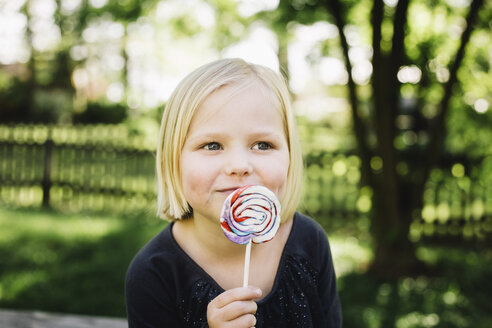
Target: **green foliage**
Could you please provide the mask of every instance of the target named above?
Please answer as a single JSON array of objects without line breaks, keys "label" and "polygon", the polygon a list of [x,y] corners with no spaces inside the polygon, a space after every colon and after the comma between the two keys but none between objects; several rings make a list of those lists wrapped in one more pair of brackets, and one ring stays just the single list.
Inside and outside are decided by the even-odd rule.
[{"label": "green foliage", "polygon": [[391,327],[402,328],[435,327],[457,328],[462,327],[489,327],[492,323],[491,306],[488,300],[492,287],[488,278],[492,272],[491,267],[487,264],[492,258],[491,250],[467,250],[455,248],[433,247],[421,247],[418,251],[419,257],[433,268],[430,274],[416,277],[404,277],[395,281],[377,281],[364,274],[357,273],[345,275],[339,279],[339,286],[344,318],[344,327],[365,327],[376,328]]},{"label": "green foliage", "polygon": [[238,42],[245,34],[248,25],[252,23],[251,19],[244,18],[239,15],[237,11],[237,2],[226,0],[207,0],[206,2],[210,4],[214,8],[216,24],[214,28],[214,39],[213,43],[216,48],[220,50],[235,42]]},{"label": "green foliage", "polygon": [[101,15],[109,13],[112,16],[119,21],[133,21],[144,15],[156,4],[157,0],[109,0],[103,7],[99,8],[95,8],[88,5],[84,5],[80,13],[82,18],[85,23],[89,20]]},{"label": "green foliage", "polygon": [[73,123],[78,124],[116,124],[121,123],[127,118],[128,114],[128,109],[125,105],[121,104],[97,103],[89,103],[86,108],[82,113],[78,113],[74,114],[73,119]]},{"label": "green foliage", "polygon": [[30,114],[26,118],[27,122],[34,123],[54,124],[69,120],[73,106],[71,90],[63,89],[42,89],[34,91],[34,105],[31,109]]},{"label": "green foliage", "polygon": [[258,17],[260,18],[265,16],[265,18],[274,23],[274,28],[280,31],[285,30],[285,25],[294,21],[298,23],[308,25],[318,21],[323,21],[330,20],[330,15],[328,12],[327,7],[321,0],[280,0],[279,5],[274,12],[266,13],[261,13]]},{"label": "green foliage", "polygon": [[0,93],[0,102],[1,106],[0,113],[0,122],[6,123],[17,122],[21,122],[24,120],[29,119],[29,97],[25,97],[30,91],[30,85],[27,83],[16,78],[6,78],[5,86]]},{"label": "green foliage", "polygon": [[21,81],[17,79],[13,79],[11,84],[6,88],[5,92],[0,92],[0,102],[1,106],[0,113],[0,122],[9,123],[17,122],[30,123],[58,123],[68,116],[72,110],[72,94],[70,90],[60,88],[52,89],[38,89],[33,91],[30,83]]}]

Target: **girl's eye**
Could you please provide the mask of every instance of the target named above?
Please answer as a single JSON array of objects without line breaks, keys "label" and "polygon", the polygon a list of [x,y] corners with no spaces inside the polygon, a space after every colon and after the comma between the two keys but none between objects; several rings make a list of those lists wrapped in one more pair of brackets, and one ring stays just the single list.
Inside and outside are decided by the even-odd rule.
[{"label": "girl's eye", "polygon": [[266,142],[258,142],[258,143],[254,145],[253,149],[260,150],[268,150],[272,148],[272,145],[270,143]]},{"label": "girl's eye", "polygon": [[204,145],[202,148],[206,150],[215,151],[220,150],[221,148],[220,144],[216,142],[211,142],[209,143]]}]

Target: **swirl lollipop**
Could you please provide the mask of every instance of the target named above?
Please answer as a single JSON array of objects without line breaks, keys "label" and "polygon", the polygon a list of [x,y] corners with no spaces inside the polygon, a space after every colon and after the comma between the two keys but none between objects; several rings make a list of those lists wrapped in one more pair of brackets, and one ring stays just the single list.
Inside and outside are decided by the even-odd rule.
[{"label": "swirl lollipop", "polygon": [[248,282],[249,267],[251,247],[252,242],[257,244],[269,241],[274,237],[280,225],[280,212],[281,206],[275,194],[267,188],[262,186],[254,185],[239,188],[228,196],[223,205],[220,220],[221,226],[226,237],[235,243],[240,244],[247,244],[245,259],[244,281],[242,286],[247,286]]}]

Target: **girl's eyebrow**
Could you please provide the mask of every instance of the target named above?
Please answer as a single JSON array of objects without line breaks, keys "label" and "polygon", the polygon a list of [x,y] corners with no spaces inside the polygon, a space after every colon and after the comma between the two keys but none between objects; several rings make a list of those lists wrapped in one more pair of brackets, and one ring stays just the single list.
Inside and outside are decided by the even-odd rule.
[{"label": "girl's eyebrow", "polygon": [[[193,135],[188,136],[187,140],[192,141],[195,139],[201,140],[205,139],[209,140],[217,139],[221,140],[222,139],[226,139],[230,137],[230,134],[226,133],[216,132],[208,132],[204,133],[200,133]],[[284,136],[283,134],[276,131],[271,130],[267,130],[261,131],[256,131],[248,134],[248,137],[253,139],[264,138],[283,138]]]},{"label": "girl's eyebrow", "polygon": [[249,135],[255,139],[262,138],[283,138],[284,136],[283,134],[276,131],[260,131],[252,133]]},{"label": "girl's eyebrow", "polygon": [[209,133],[203,133],[193,134],[187,137],[188,142],[189,141],[193,141],[196,139],[199,141],[206,139],[207,140],[211,140],[227,138],[229,136],[228,135],[224,133],[219,133],[211,132]]}]

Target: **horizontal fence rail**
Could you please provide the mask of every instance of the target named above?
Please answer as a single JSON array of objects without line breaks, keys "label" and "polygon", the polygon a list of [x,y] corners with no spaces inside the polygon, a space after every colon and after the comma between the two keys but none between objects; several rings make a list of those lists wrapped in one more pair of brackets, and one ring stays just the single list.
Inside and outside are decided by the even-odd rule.
[{"label": "horizontal fence rail", "polygon": [[152,208],[155,197],[155,156],[152,147],[146,145],[142,139],[127,134],[125,129],[120,126],[49,127],[36,126],[30,129],[22,125],[21,127],[0,127],[0,199],[5,203],[24,206],[42,206],[68,210],[119,210]]},{"label": "horizontal fence rail", "polygon": [[[139,136],[131,135],[124,126],[104,126],[67,127],[53,126],[0,126],[0,200],[3,204],[19,206],[42,206],[71,211],[89,210],[100,211],[155,210],[156,193],[154,145]],[[458,238],[484,238],[492,232],[492,183],[488,180],[492,171],[492,155],[474,163],[475,171],[465,172],[460,159],[447,159],[443,169],[433,171],[424,193],[424,206],[421,213],[415,213],[411,237],[417,240],[427,236],[450,236]],[[360,175],[360,159],[354,154],[329,152],[321,150],[311,150],[305,157],[304,195],[300,209],[322,220],[343,222],[367,216],[371,209],[371,190],[359,187]],[[488,179],[481,179],[477,169],[488,173]]]}]

